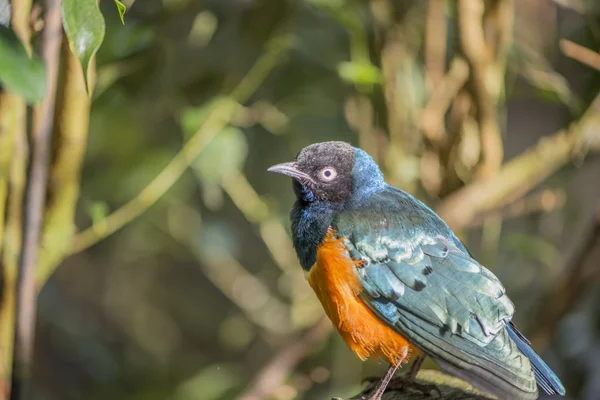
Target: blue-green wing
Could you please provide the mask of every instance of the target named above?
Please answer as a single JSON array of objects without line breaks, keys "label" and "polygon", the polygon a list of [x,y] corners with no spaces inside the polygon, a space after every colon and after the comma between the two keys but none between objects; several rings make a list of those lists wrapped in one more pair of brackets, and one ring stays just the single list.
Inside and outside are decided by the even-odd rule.
[{"label": "blue-green wing", "polygon": [[357,204],[337,216],[333,227],[344,240],[351,258],[364,261],[356,271],[364,290],[360,297],[385,322],[414,343],[439,363],[442,368],[469,381],[480,388],[504,397],[519,399],[537,398],[537,385],[529,360],[518,349],[507,328],[514,312],[514,308],[499,280],[489,271],[472,259],[462,244],[439,217],[421,203],[403,192],[392,188],[371,198],[368,202]]}]

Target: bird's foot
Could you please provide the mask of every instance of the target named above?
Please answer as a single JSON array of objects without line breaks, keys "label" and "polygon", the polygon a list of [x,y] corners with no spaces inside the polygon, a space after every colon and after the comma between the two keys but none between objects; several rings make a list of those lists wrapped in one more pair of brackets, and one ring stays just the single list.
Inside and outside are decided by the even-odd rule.
[{"label": "bird's foot", "polygon": [[432,396],[434,391],[437,395],[437,398],[443,398],[440,389],[434,384],[426,384],[418,382],[414,379],[409,378],[404,376],[401,376],[390,381],[388,386],[388,390],[394,391],[407,392],[419,392],[426,395],[430,397]]},{"label": "bird's foot", "polygon": [[368,391],[366,390],[361,393],[360,398],[362,400],[382,400],[383,392],[379,391],[376,388],[372,388],[372,389]]},{"label": "bird's foot", "polygon": [[360,400],[381,400],[384,392],[379,389],[378,385],[382,377],[365,377],[361,383],[368,383],[367,385],[360,394]]},{"label": "bird's foot", "polygon": [[[438,398],[443,397],[440,390],[435,384],[426,384],[418,382],[406,376],[401,376],[391,380],[387,388],[388,391],[393,391],[409,393],[419,392],[433,398],[434,392]],[[362,382],[368,384],[362,392],[361,397],[362,400],[381,400],[382,393],[379,394],[373,393],[377,386],[377,385],[381,378],[379,377],[365,377]]]},{"label": "bird's foot", "polygon": [[[413,379],[407,379],[407,377],[398,377],[398,378],[391,380],[385,391],[391,391],[409,393],[413,393],[417,392],[426,395],[432,399],[435,393],[436,398],[443,398],[440,390],[435,384],[426,384],[418,382]],[[383,393],[375,393],[380,377],[367,377],[363,379],[362,383],[367,383],[367,385],[361,393],[360,400],[380,400]]]}]

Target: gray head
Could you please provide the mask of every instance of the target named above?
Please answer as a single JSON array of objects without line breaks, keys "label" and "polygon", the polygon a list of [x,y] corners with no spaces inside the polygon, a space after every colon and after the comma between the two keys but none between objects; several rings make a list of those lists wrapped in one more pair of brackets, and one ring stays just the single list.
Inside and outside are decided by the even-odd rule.
[{"label": "gray head", "polygon": [[374,161],[367,153],[344,142],[335,141],[312,144],[304,148],[299,152],[294,161],[275,165],[269,168],[268,171],[287,175],[294,179],[294,189],[298,198],[304,201],[319,201],[333,203],[342,203],[352,196],[359,196],[384,185],[383,175]]}]

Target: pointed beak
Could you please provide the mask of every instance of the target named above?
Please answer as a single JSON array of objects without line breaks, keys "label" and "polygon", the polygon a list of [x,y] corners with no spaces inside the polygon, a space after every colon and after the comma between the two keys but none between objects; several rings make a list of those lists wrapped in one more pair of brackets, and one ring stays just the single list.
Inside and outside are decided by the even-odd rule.
[{"label": "pointed beak", "polygon": [[294,162],[283,163],[274,165],[267,169],[266,171],[280,174],[285,175],[298,180],[303,181],[313,182],[313,180],[310,176],[299,170]]}]

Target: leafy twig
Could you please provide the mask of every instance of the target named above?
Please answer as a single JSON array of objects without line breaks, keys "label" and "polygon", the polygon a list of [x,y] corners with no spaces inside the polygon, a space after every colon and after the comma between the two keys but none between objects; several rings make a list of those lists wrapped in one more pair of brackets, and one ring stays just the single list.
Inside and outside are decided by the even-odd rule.
[{"label": "leafy twig", "polygon": [[46,66],[47,82],[46,95],[41,104],[34,109],[33,116],[31,139],[32,155],[29,168],[25,200],[25,207],[23,225],[23,237],[17,282],[16,315],[15,337],[13,355],[13,369],[11,387],[11,399],[18,400],[27,396],[31,366],[34,334],[37,292],[35,286],[35,268],[37,263],[38,249],[43,217],[48,171],[49,147],[54,115],[55,92],[57,83],[60,45],[62,36],[60,0],[45,0],[45,28],[43,32],[41,56]]}]

